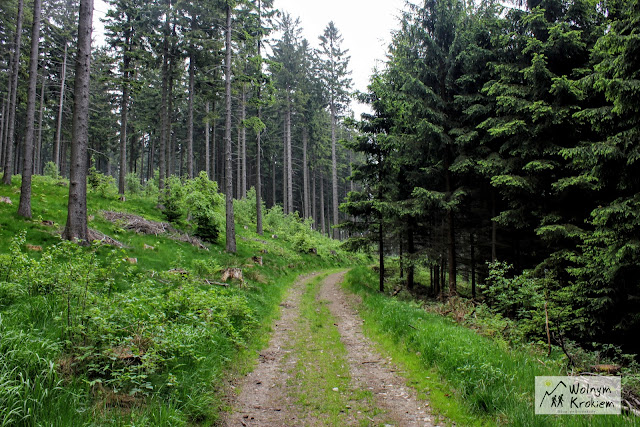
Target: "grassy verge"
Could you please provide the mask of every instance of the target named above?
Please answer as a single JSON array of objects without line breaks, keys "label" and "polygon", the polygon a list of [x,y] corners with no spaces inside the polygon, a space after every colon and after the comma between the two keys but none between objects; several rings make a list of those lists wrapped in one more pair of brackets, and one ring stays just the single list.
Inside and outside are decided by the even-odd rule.
[{"label": "grassy verge", "polygon": [[[448,319],[425,311],[414,303],[398,301],[375,291],[376,278],[373,272],[363,267],[354,268],[346,277],[345,287],[363,297],[361,314],[365,320],[366,330],[388,350],[404,363],[410,377],[418,388],[430,392],[431,405],[444,415],[461,425],[471,425],[476,424],[471,417],[479,417],[479,423],[530,426],[560,425],[565,426],[601,425],[605,426],[628,425],[638,425],[637,419],[623,416],[534,416],[534,376],[539,375],[564,375],[564,373],[544,364],[534,356],[522,351],[511,351],[469,329],[460,326]],[[435,377],[443,379],[449,387],[442,397],[443,389],[430,380]]]}]

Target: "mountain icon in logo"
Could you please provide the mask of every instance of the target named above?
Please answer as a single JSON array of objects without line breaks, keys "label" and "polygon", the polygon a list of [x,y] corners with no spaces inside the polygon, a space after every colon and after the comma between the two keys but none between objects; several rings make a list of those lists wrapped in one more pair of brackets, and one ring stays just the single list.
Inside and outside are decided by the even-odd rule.
[{"label": "mountain icon in logo", "polygon": [[[567,386],[564,382],[565,381],[559,381],[558,383],[551,392],[545,391],[545,392],[540,404],[541,408],[547,396],[551,396],[555,402],[555,398],[552,397],[555,395],[557,389],[562,385],[566,390]],[[549,386],[550,381],[546,381],[548,382],[544,384]]]}]

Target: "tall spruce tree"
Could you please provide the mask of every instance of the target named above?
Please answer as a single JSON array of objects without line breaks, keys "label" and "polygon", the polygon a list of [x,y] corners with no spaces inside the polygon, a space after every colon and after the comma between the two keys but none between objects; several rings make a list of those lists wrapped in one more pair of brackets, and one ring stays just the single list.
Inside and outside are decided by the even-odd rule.
[{"label": "tall spruce tree", "polygon": [[81,0],[78,27],[78,46],[75,71],[74,106],[73,119],[73,132],[71,144],[71,162],[69,186],[68,211],[67,222],[62,236],[68,240],[77,240],[83,242],[87,242],[89,238],[87,212],[87,157],[89,122],[89,98],[92,20],[93,14],[93,0]]},{"label": "tall spruce tree", "polygon": [[18,209],[18,214],[26,218],[31,218],[31,180],[33,172],[33,162],[35,142],[35,115],[39,52],[41,12],[41,0],[34,0],[33,7],[33,17],[31,37],[31,46],[27,100],[26,123],[26,132],[23,153],[22,179],[20,201]]},{"label": "tall spruce tree", "polygon": [[[341,46],[343,39],[335,24],[331,20],[320,37],[320,46],[319,55],[322,60],[320,64],[320,73],[324,83],[327,94],[329,109],[331,116],[331,139],[332,213],[334,226],[339,224],[338,176],[337,153],[337,121],[339,116],[348,105],[349,97],[349,91],[352,81],[350,77],[348,50],[343,50]],[[338,232],[335,228],[332,234],[337,239]]]}]

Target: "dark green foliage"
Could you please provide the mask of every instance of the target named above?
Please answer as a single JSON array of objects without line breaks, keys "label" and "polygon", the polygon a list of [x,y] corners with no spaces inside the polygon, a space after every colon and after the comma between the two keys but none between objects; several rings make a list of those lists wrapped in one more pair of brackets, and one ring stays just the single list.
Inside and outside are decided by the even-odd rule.
[{"label": "dark green foliage", "polygon": [[[361,192],[351,194],[342,208],[353,217],[354,244],[385,242],[386,252],[400,255],[400,271],[409,289],[413,285],[416,260],[422,258],[431,271],[431,293],[455,292],[460,267],[483,285],[484,300],[495,312],[518,320],[526,336],[545,339],[543,308],[546,303],[554,345],[566,336],[588,346],[593,342],[613,343],[637,354],[638,346],[625,338],[640,326],[640,313],[635,302],[640,295],[640,252],[638,248],[640,176],[639,162],[638,28],[640,9],[637,1],[600,4],[590,0],[542,0],[526,9],[485,3],[469,6],[453,0],[408,6],[390,46],[387,66],[372,77],[368,94],[362,96],[375,110],[359,124],[363,136],[350,146],[364,155],[364,162],[354,168],[353,179],[362,184]],[[489,261],[507,262],[487,267]],[[379,224],[389,224],[381,234]]]},{"label": "dark green foliage", "polygon": [[165,190],[162,198],[163,206],[164,204],[163,214],[168,221],[172,222],[176,222],[183,218],[185,214],[184,201],[184,192],[183,185],[180,179],[175,176],[170,176],[165,183]]},{"label": "dark green foliage", "polygon": [[99,194],[103,197],[107,197],[114,196],[116,192],[115,184],[115,180],[112,176],[106,175],[100,172],[92,165],[89,169],[87,179],[88,189],[95,192]]},{"label": "dark green foliage", "polygon": [[218,191],[217,182],[210,180],[203,170],[197,177],[183,182],[177,176],[171,176],[166,180],[163,201],[164,206],[163,215],[171,222],[180,222],[186,216],[193,221],[195,228],[195,235],[208,242],[215,242],[219,236],[223,220],[223,197]]}]

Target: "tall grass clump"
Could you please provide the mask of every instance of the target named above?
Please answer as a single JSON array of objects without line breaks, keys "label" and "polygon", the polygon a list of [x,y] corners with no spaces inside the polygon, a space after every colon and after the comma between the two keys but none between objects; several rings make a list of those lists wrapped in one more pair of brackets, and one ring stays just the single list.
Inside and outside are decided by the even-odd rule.
[{"label": "tall grass clump", "polygon": [[558,417],[534,415],[534,380],[537,375],[565,375],[559,364],[551,360],[541,360],[537,357],[524,351],[509,350],[488,338],[457,324],[451,319],[426,311],[416,302],[396,300],[376,291],[377,278],[374,272],[364,267],[356,267],[347,274],[345,284],[350,290],[362,296],[364,309],[361,313],[374,332],[390,338],[398,347],[404,347],[406,351],[418,354],[425,369],[434,368],[456,391],[457,397],[474,412],[481,416],[488,415],[511,425],[529,426],[546,425],[583,425],[595,422],[599,425],[617,425],[633,422],[623,417],[603,416],[591,418],[584,416],[570,416]]}]

